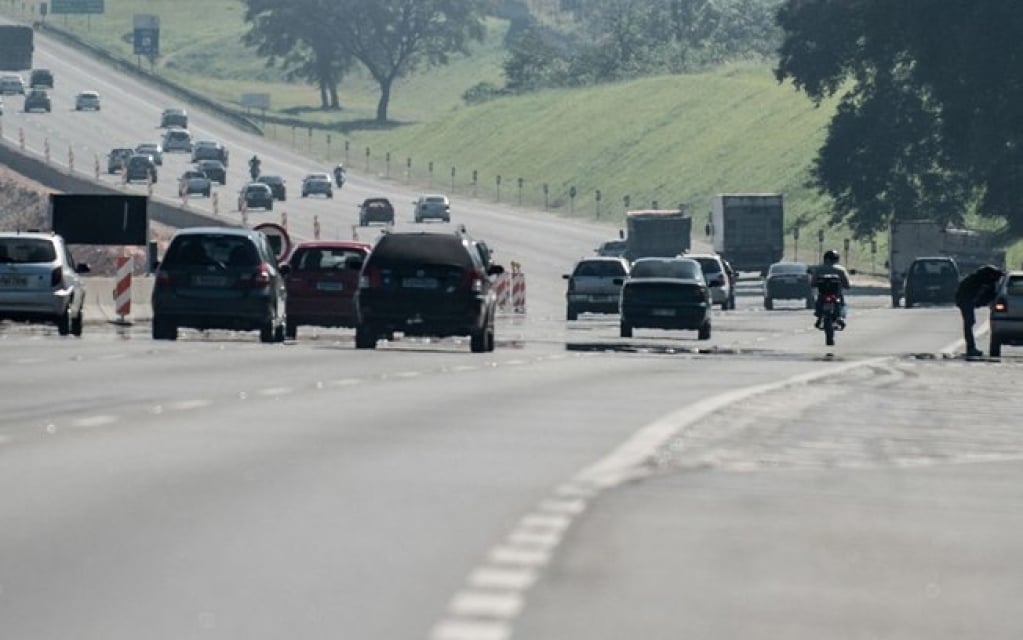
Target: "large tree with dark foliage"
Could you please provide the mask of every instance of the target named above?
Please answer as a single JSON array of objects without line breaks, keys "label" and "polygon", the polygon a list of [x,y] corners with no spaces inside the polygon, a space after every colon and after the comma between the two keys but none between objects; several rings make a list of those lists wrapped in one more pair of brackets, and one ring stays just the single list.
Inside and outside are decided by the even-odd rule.
[{"label": "large tree with dark foliage", "polygon": [[318,85],[320,92],[322,109],[340,109],[338,89],[341,77],[350,64],[350,58],[337,38],[337,17],[334,10],[336,3],[331,0],[244,0],[246,7],[244,18],[251,26],[243,37],[245,43],[256,48],[258,54],[267,58],[270,65],[279,64],[293,77],[298,77]]},{"label": "large tree with dark foliage", "polygon": [[861,236],[883,228],[891,218],[925,217],[957,223],[972,206],[983,216],[1004,220],[1010,236],[1023,237],[1023,57],[1023,3],[996,0],[787,0],[777,14],[785,35],[775,76],[781,81],[790,80],[817,102],[840,94],[839,105],[812,171],[817,186],[837,202],[832,222],[846,222]]},{"label": "large tree with dark foliage", "polygon": [[336,37],[350,54],[362,64],[379,85],[380,92],[375,119],[381,123],[386,122],[393,84],[399,78],[424,65],[446,64],[452,54],[465,53],[470,41],[482,39],[485,34],[483,17],[492,0],[337,0],[334,4],[338,27]]}]

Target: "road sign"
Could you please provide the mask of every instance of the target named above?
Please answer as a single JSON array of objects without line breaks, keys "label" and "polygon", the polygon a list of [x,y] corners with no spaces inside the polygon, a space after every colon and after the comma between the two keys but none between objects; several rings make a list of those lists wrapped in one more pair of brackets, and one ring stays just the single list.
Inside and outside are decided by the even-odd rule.
[{"label": "road sign", "polygon": [[241,103],[242,107],[259,109],[265,111],[270,109],[270,93],[244,93],[241,97]]},{"label": "road sign", "polygon": [[105,11],[104,0],[50,0],[50,13],[55,14],[103,14]]},{"label": "road sign", "polygon": [[135,14],[133,17],[133,36],[134,54],[139,55],[153,57],[159,55],[159,16],[144,14]]},{"label": "road sign", "polygon": [[149,240],[148,201],[147,196],[88,194],[50,194],[51,228],[71,244],[110,245],[128,245],[145,246]]},{"label": "road sign", "polygon": [[275,223],[267,222],[255,226],[253,229],[261,232],[265,234],[271,247],[274,251],[276,257],[279,262],[284,260],[290,253],[291,245],[290,237],[286,229],[281,225]]}]

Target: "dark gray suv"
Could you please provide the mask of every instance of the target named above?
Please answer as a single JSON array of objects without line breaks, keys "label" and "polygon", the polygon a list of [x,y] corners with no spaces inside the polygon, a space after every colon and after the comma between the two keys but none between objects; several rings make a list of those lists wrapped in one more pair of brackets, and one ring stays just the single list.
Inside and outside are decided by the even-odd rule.
[{"label": "dark gray suv", "polygon": [[162,262],[158,262],[152,297],[153,318],[152,335],[154,339],[176,340],[179,327],[248,331],[259,330],[261,342],[282,342],[285,336],[286,316],[286,292],[284,276],[278,267],[275,255],[263,233],[247,229],[211,227],[198,227],[176,231]]},{"label": "dark gray suv", "polygon": [[495,345],[494,327],[497,302],[489,276],[504,273],[500,265],[486,266],[474,241],[459,233],[426,233],[404,232],[383,234],[361,266],[360,284],[355,296],[357,319],[355,342],[358,349],[374,349],[378,339],[399,332],[409,336],[469,336],[471,352],[492,352]]}]

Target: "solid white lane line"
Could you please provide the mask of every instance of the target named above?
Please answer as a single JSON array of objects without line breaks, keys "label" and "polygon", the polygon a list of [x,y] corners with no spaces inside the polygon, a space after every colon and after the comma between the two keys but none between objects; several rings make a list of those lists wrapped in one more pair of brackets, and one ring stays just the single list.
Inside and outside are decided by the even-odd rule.
[{"label": "solid white lane line", "polygon": [[464,591],[455,595],[449,607],[449,613],[454,616],[459,617],[463,616],[476,618],[501,619],[515,618],[521,610],[523,605],[523,598],[517,593],[490,593],[479,591]]},{"label": "solid white lane line", "polygon": [[533,585],[537,577],[535,572],[529,569],[515,569],[484,566],[473,571],[468,578],[468,585],[473,588],[484,589],[499,589],[525,591]]},{"label": "solid white lane line", "polygon": [[363,380],[356,378],[341,378],[343,379],[338,379],[327,381],[326,385],[333,387],[343,387],[356,385],[361,383]]},{"label": "solid white lane line", "polygon": [[513,546],[518,547],[527,547],[533,549],[544,549],[551,550],[559,544],[562,538],[561,532],[555,531],[541,531],[529,529],[517,529],[510,534],[508,538],[508,543]]},{"label": "solid white lane line", "polygon": [[511,631],[510,627],[502,622],[477,621],[457,620],[444,620],[436,626],[430,636],[430,640],[509,640]]},{"label": "solid white lane line", "polygon": [[520,523],[520,527],[524,528],[550,530],[561,532],[568,528],[572,522],[571,518],[562,515],[532,514],[523,518]]},{"label": "solid white lane line", "polygon": [[586,510],[586,502],[582,500],[560,500],[548,499],[541,502],[538,507],[540,511],[571,516],[579,515]]},{"label": "solid white lane line", "polygon": [[391,374],[394,378],[407,379],[419,377],[423,375],[423,373],[419,371],[405,371]]}]

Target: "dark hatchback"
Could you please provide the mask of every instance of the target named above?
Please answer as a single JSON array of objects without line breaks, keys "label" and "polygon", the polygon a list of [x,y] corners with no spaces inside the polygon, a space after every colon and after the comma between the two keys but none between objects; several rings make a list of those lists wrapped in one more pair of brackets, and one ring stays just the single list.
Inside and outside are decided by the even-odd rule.
[{"label": "dark hatchback", "polygon": [[620,335],[625,338],[632,337],[634,328],[644,328],[696,330],[701,341],[711,338],[711,298],[699,262],[685,258],[644,258],[634,261],[629,277],[623,283],[621,294],[620,321]]},{"label": "dark hatchback", "polygon": [[363,262],[371,249],[369,244],[340,241],[314,241],[299,244],[293,251],[285,267],[287,292],[287,338],[294,339],[297,335],[297,328],[304,325],[324,327],[355,327],[357,323],[354,299],[359,282],[359,271],[352,267],[352,261]]},{"label": "dark hatchback", "polygon": [[152,335],[155,340],[175,340],[181,327],[246,331],[259,330],[261,342],[279,342],[284,340],[286,321],[286,292],[285,281],[265,235],[255,230],[214,227],[197,227],[177,231],[172,239],[162,262],[158,262],[152,296]]},{"label": "dark hatchback", "polygon": [[393,205],[387,198],[379,197],[365,199],[360,205],[358,217],[360,226],[366,226],[372,223],[380,223],[391,225],[395,224],[395,211]]},{"label": "dark hatchback", "polygon": [[903,293],[905,307],[910,308],[917,304],[923,303],[934,304],[954,304],[956,291],[960,278],[959,270],[954,259],[947,257],[917,257],[910,265],[904,282]]},{"label": "dark hatchback", "polygon": [[226,185],[227,170],[224,164],[220,160],[204,159],[195,163],[196,168],[206,174],[209,179],[222,185]]},{"label": "dark hatchback", "polygon": [[146,181],[157,182],[157,169],[155,164],[150,155],[135,154],[129,157],[125,164],[125,182]]},{"label": "dark hatchback", "polygon": [[461,234],[423,233],[404,232],[383,234],[362,266],[359,289],[356,293],[357,326],[355,339],[357,349],[373,349],[380,338],[399,331],[407,336],[429,336],[434,337],[469,336],[471,352],[493,351],[495,344],[494,328],[497,302],[490,277],[504,272],[499,264],[486,267],[474,242]]},{"label": "dark hatchback", "polygon": [[273,174],[265,174],[258,177],[255,181],[265,184],[270,187],[274,199],[281,201],[286,201],[286,185],[285,180],[282,176]]},{"label": "dark hatchback", "polygon": [[769,267],[764,281],[764,307],[768,310],[774,309],[774,300],[798,300],[803,301],[807,309],[814,308],[814,294],[811,275],[807,264],[800,262],[776,262]]}]

